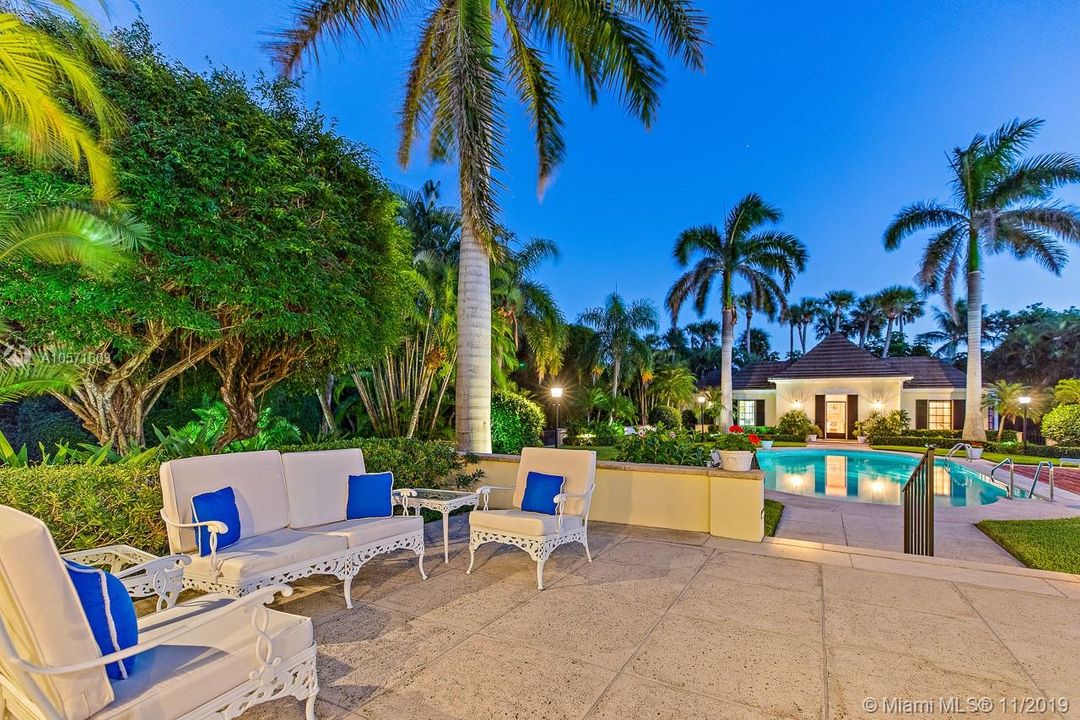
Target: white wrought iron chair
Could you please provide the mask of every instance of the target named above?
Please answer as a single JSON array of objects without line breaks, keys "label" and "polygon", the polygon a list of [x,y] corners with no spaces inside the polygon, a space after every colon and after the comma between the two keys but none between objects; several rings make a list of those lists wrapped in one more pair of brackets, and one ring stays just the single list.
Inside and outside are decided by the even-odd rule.
[{"label": "white wrought iron chair", "polygon": [[[514,487],[484,486],[478,489],[484,508],[470,512],[470,564],[466,574],[471,573],[475,562],[475,551],[480,545],[491,542],[513,545],[527,552],[537,563],[537,587],[543,591],[543,572],[546,561],[558,546],[578,541],[584,546],[589,563],[591,559],[587,537],[588,515],[595,484],[596,455],[593,451],[540,448],[523,448]],[[530,471],[564,476],[563,492],[554,497],[557,510],[555,515],[521,510],[527,476]],[[513,491],[512,508],[489,510],[489,497],[493,490]]]},{"label": "white wrought iron chair", "polygon": [[[307,719],[314,720],[314,702],[319,689],[316,671],[316,652],[311,619],[266,608],[276,594],[291,595],[291,589],[283,585],[262,588],[240,599],[217,594],[206,595],[139,618],[139,644],[103,657],[48,529],[41,521],[11,508],[0,506],[0,717],[24,720],[230,720],[255,705],[290,695],[305,703]],[[138,655],[131,676],[110,683],[105,666]]]}]

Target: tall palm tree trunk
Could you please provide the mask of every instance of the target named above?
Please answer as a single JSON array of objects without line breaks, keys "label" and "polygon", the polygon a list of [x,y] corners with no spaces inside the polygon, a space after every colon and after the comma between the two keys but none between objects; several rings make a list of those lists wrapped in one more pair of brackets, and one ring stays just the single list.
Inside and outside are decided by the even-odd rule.
[{"label": "tall palm tree trunk", "polygon": [[745,334],[746,332],[745,345],[747,358],[748,362],[751,354],[751,319],[752,315],[748,310],[746,314],[746,321]]},{"label": "tall palm tree trunk", "polygon": [[795,325],[793,322],[789,324],[789,359],[794,353],[794,345]]},{"label": "tall palm tree trunk", "polygon": [[463,223],[460,242],[457,314],[457,339],[458,343],[455,404],[457,445],[459,450],[480,453],[491,453],[490,415],[491,399],[491,314],[492,310],[490,268],[490,261],[487,253],[468,223]]},{"label": "tall palm tree trunk", "polygon": [[980,268],[967,272],[967,353],[965,418],[962,437],[967,440],[986,441],[985,425],[982,413],[982,274]]},{"label": "tall palm tree trunk", "polygon": [[613,359],[612,380],[612,395],[611,393],[612,403],[609,415],[609,422],[614,422],[614,411],[618,394],[621,370],[621,355],[615,354]]},{"label": "tall palm tree trunk", "polygon": [[733,423],[731,410],[732,404],[732,363],[734,340],[734,307],[724,307],[722,314],[721,372],[722,431],[726,432]]},{"label": "tall palm tree trunk", "polygon": [[892,337],[894,318],[888,317],[886,333],[881,358],[887,358],[888,356]]}]

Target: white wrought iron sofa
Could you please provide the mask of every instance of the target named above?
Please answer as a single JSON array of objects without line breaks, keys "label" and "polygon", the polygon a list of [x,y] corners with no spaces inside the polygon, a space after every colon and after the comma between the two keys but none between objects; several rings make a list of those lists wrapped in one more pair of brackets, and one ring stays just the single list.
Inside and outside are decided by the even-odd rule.
[{"label": "white wrought iron sofa", "polygon": [[[344,581],[345,606],[352,609],[351,584],[363,565],[377,555],[407,548],[417,555],[420,574],[426,580],[424,568],[423,518],[411,515],[347,520],[348,476],[366,472],[363,455],[359,448],[282,454],[272,451],[223,454],[164,462],[160,472],[164,505],[161,514],[167,525],[171,552],[188,554],[192,561],[184,568],[184,586],[207,592],[219,592],[241,597],[260,588],[319,574],[332,575]],[[191,498],[227,486],[233,487],[240,519],[241,541],[218,551],[216,538],[227,530],[221,522],[193,522]],[[196,549],[195,528],[209,529],[211,553],[202,557]],[[414,492],[405,488],[394,492],[401,495]]]},{"label": "white wrought iron sofa", "polygon": [[[475,562],[475,551],[480,545],[491,542],[513,545],[527,552],[537,563],[537,587],[543,591],[543,572],[546,561],[558,546],[577,541],[584,546],[587,558],[591,562],[587,533],[589,508],[595,485],[596,453],[592,451],[528,447],[522,450],[514,487],[484,486],[478,489],[483,501],[483,508],[470,512],[470,563],[467,573],[471,573]],[[564,477],[563,491],[555,496],[556,514],[523,511],[521,507],[525,492],[526,480],[530,470]],[[513,491],[512,508],[489,510],[490,492],[499,490]]]},{"label": "white wrought iron sofa", "polygon": [[[39,520],[11,508],[0,506],[0,717],[24,720],[229,720],[258,704],[290,695],[305,703],[307,720],[314,720],[314,702],[319,689],[316,671],[316,650],[311,619],[265,608],[277,593],[292,594],[287,586],[268,586],[240,600],[222,595],[206,595],[139,619],[139,644],[103,657],[78,597],[47,527]],[[110,683],[104,666],[137,655],[131,676]]]}]

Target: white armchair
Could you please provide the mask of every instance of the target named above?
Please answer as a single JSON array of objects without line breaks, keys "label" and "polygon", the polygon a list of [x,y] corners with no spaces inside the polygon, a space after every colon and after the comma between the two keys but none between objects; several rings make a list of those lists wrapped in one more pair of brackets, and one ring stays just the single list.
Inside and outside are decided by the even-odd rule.
[{"label": "white armchair", "polygon": [[[537,562],[537,586],[543,590],[543,571],[546,561],[557,547],[572,542],[579,542],[584,546],[588,560],[592,562],[587,535],[588,515],[595,484],[596,454],[592,451],[539,448],[523,448],[514,487],[483,486],[479,490],[483,507],[470,513],[470,563],[467,573],[471,573],[475,563],[475,550],[484,543],[495,542],[512,545],[525,551]],[[563,492],[555,496],[556,515],[525,511],[521,507],[527,477],[530,470],[565,477]],[[493,510],[489,508],[490,493],[494,490],[513,491],[512,508]]]},{"label": "white armchair", "polygon": [[[276,594],[291,595],[287,585],[260,588],[240,600],[213,593],[140,618],[138,645],[102,656],[50,533],[41,521],[8,507],[0,506],[0,716],[29,720],[197,720],[230,720],[257,704],[289,695],[305,703],[307,719],[314,720],[314,701],[319,688],[316,673],[316,648],[310,619],[266,608]],[[109,682],[104,666],[137,655],[134,671],[126,679]]]}]

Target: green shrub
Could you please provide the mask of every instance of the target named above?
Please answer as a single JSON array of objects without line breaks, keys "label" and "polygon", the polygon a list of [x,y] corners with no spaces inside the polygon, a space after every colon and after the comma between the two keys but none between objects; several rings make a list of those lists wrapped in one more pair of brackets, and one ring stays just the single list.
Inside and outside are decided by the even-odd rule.
[{"label": "green shrub", "polygon": [[656,405],[649,413],[649,422],[653,425],[662,425],[671,428],[679,427],[681,423],[681,416],[678,410],[668,405]]},{"label": "green shrub", "polygon": [[288,452],[359,448],[363,451],[366,469],[373,472],[392,470],[395,477],[395,487],[434,488],[462,488],[471,486],[482,477],[482,470],[465,472],[466,468],[476,459],[472,456],[464,456],[458,453],[452,443],[445,441],[434,441],[399,438],[354,438],[312,444],[285,446],[278,448],[281,452]]},{"label": "green shrub", "polygon": [[1050,446],[1030,444],[1022,445],[1015,442],[987,442],[983,445],[987,452],[993,452],[1008,455],[1023,455],[1050,458],[1075,458],[1080,457],[1080,446],[1074,446],[1060,445]]},{"label": "green shrub", "polygon": [[705,445],[694,441],[692,434],[684,428],[661,428],[621,437],[616,445],[616,461],[627,462],[695,466],[705,466],[708,455]]},{"label": "green shrub", "polygon": [[162,504],[157,463],[150,463],[139,466],[111,465],[92,467],[80,465],[15,468],[0,468],[0,504],[11,506],[43,520],[49,527],[61,551],[81,550],[111,544],[127,544],[155,554],[168,552],[165,527],[158,514]]},{"label": "green shrub", "polygon": [[[165,527],[158,514],[162,504],[159,480],[159,462],[147,462],[140,464],[35,466],[0,468],[0,504],[16,508],[41,519],[48,525],[61,552],[111,544],[128,544],[155,554],[168,552]],[[278,448],[283,452],[336,449],[359,447],[364,451],[366,466],[373,471],[393,470],[397,487],[459,488],[474,485],[482,476],[482,470],[465,472],[473,457],[459,455],[450,442],[396,439],[357,439]]]},{"label": "green shrub", "polygon": [[755,448],[747,434],[732,432],[719,437],[716,443],[716,449],[724,451],[753,451]]},{"label": "green shrub", "polygon": [[579,446],[614,446],[624,434],[624,426],[618,423],[610,423],[605,421],[572,426],[568,428],[568,445]]},{"label": "green shrub", "polygon": [[872,442],[880,443],[879,438],[901,436],[907,435],[910,425],[909,415],[903,410],[895,410],[888,413],[874,412],[865,420],[861,422],[862,432],[869,437]]},{"label": "green shrub", "polygon": [[923,447],[930,445],[947,450],[959,441],[958,439],[949,437],[936,437],[920,435],[903,434],[905,435],[871,437],[870,443],[874,445],[902,446],[917,447]]},{"label": "green shrub", "polygon": [[1041,432],[1045,437],[1063,445],[1080,445],[1080,405],[1074,404],[1057,406],[1044,415],[1041,421]]},{"label": "green shrub", "polygon": [[542,410],[536,403],[521,395],[502,390],[496,390],[492,392],[491,407],[491,423],[492,449],[493,453],[519,454],[523,447],[541,445],[541,435],[546,420]]},{"label": "green shrub", "polygon": [[782,436],[794,436],[804,441],[807,435],[814,434],[821,434],[820,428],[815,425],[805,411],[798,409],[794,409],[787,412],[779,418],[775,430],[776,434]]}]

